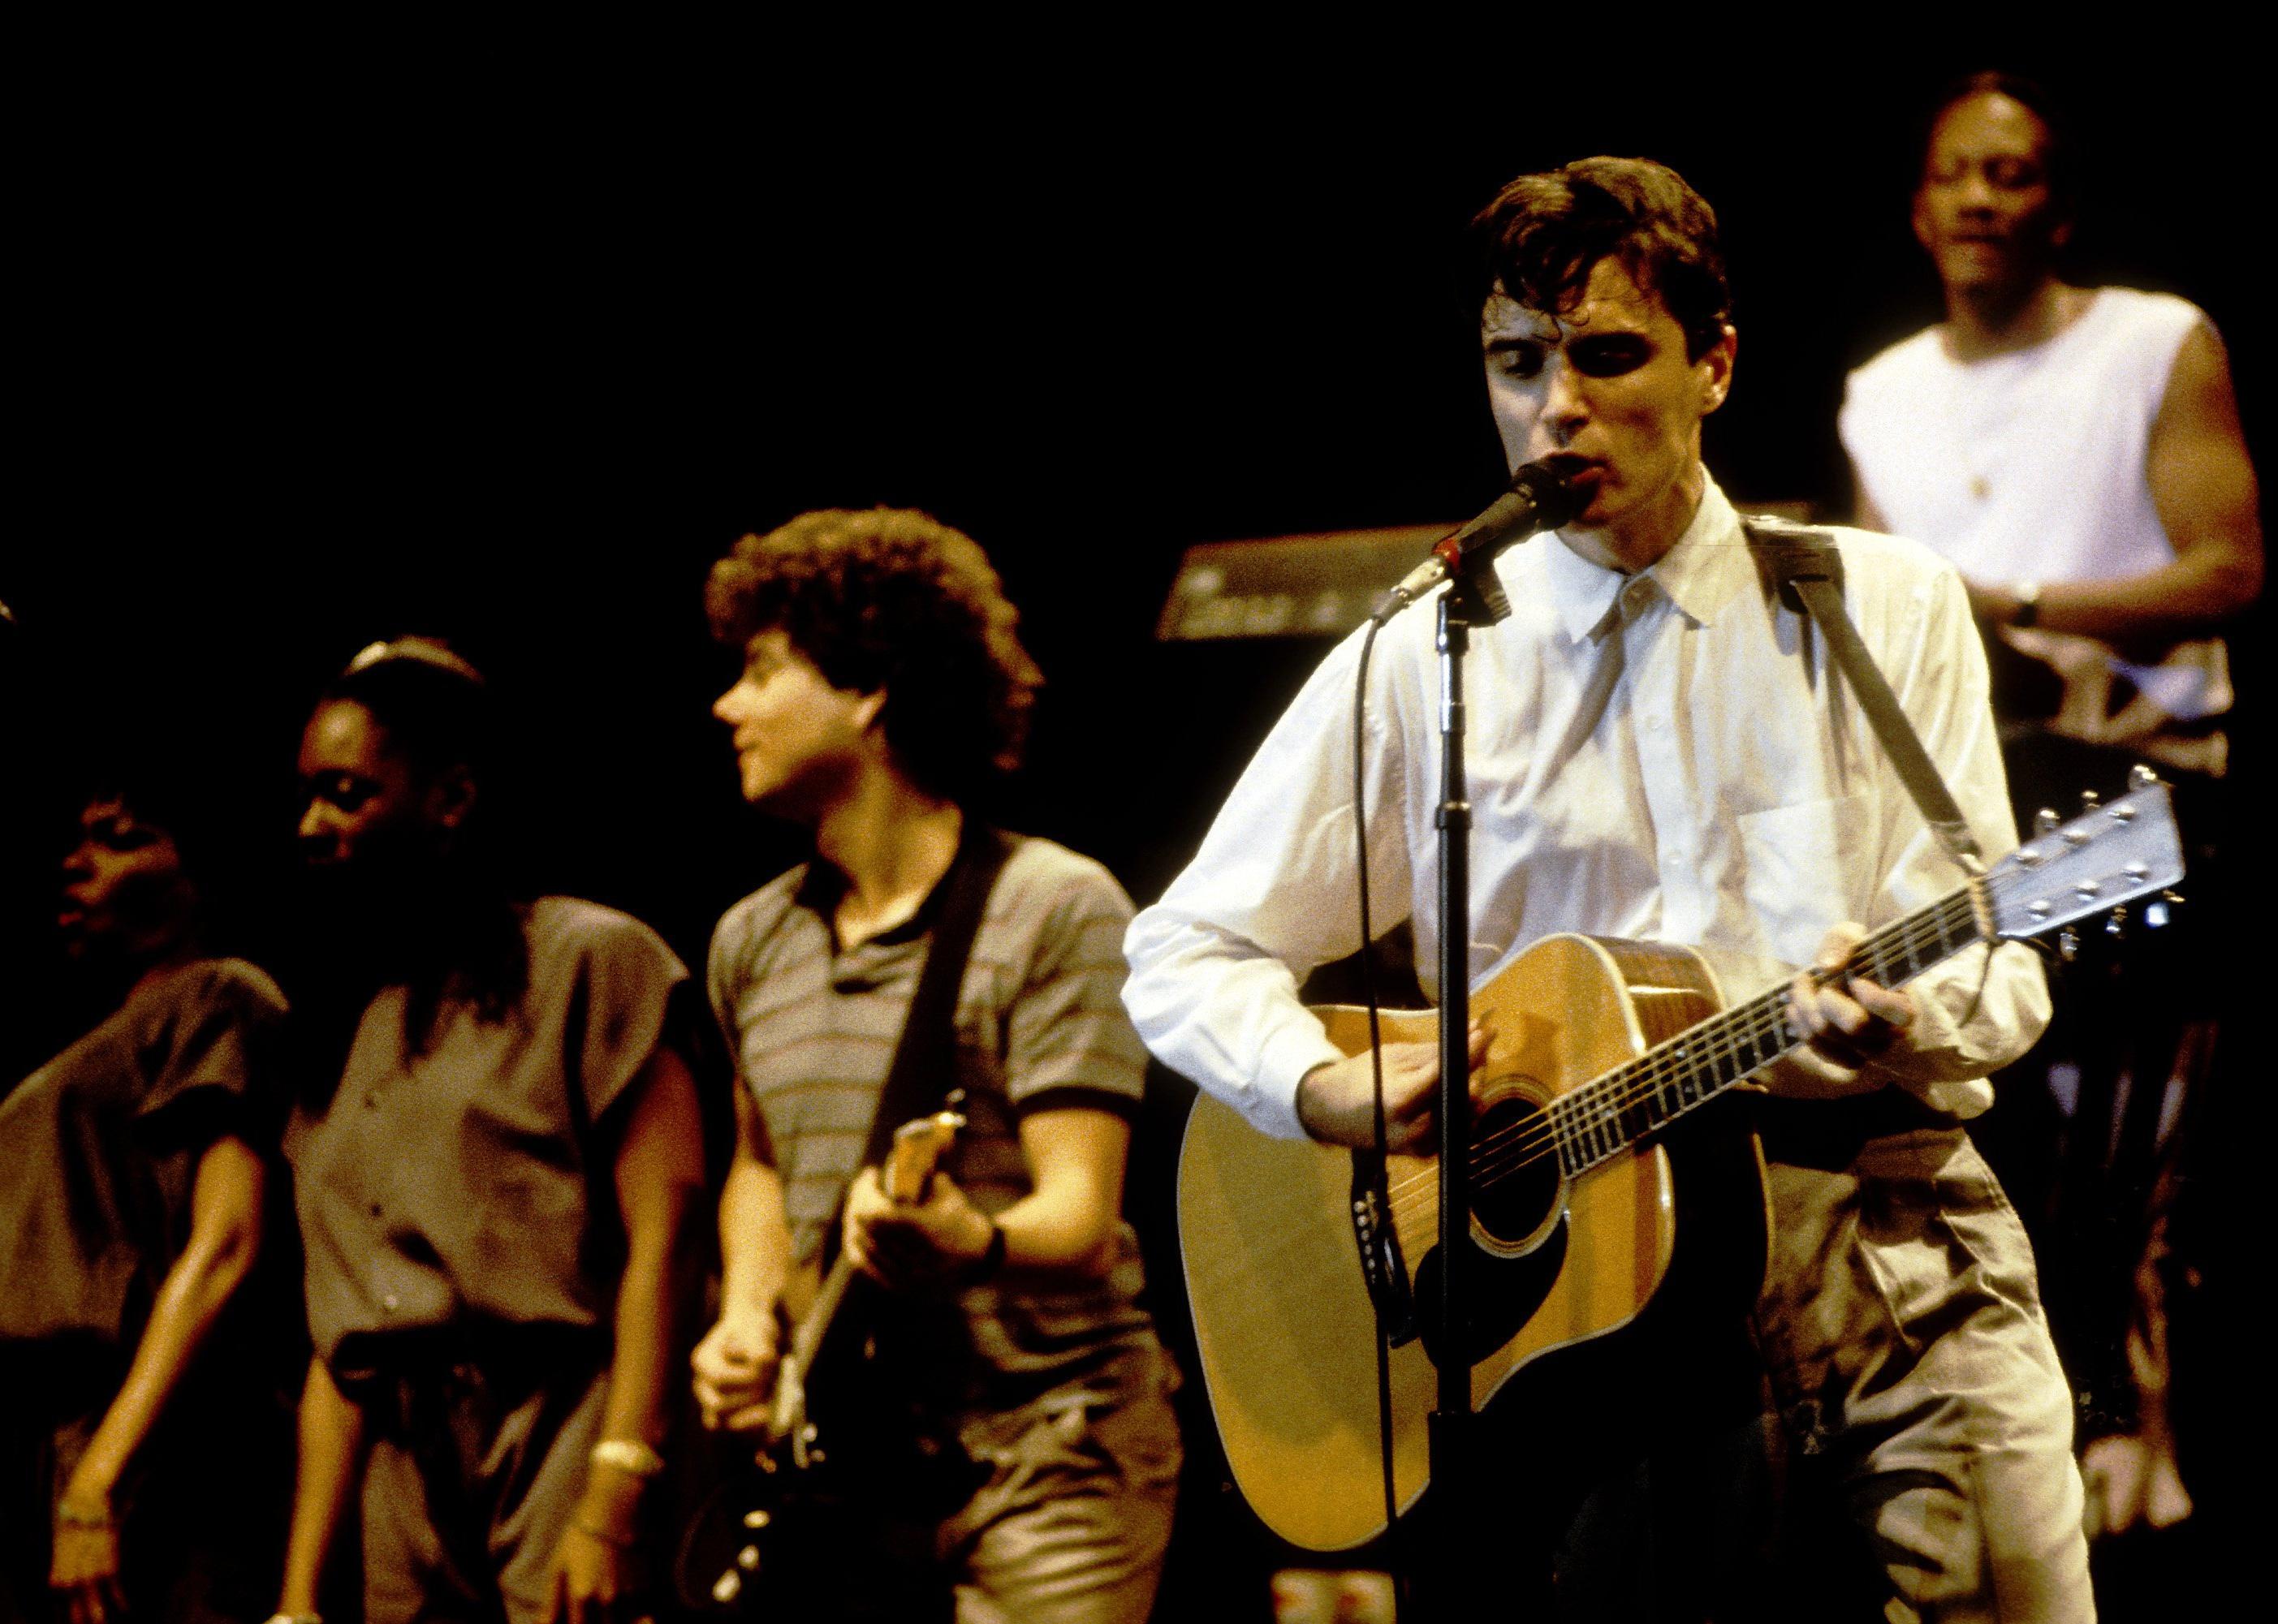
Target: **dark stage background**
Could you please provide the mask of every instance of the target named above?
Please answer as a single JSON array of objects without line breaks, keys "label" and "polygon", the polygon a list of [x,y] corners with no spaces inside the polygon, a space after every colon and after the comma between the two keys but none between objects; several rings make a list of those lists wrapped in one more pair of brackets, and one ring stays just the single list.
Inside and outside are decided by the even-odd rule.
[{"label": "dark stage background", "polygon": [[[1918,111],[1935,87],[1982,58],[1922,55],[1831,72],[1659,65],[1709,51],[1639,20],[1631,37],[1560,55],[1530,97],[1514,54],[1484,35],[1320,73],[1171,65],[1148,51],[1031,39],[1059,76],[972,81],[945,64],[888,72],[766,52],[710,63],[699,80],[592,49],[573,67],[489,46],[387,67],[333,53],[277,78],[140,70],[164,89],[145,97],[87,56],[60,61],[13,191],[18,431],[0,592],[19,621],[8,640],[4,945],[23,964],[0,1053],[15,1077],[70,1034],[47,967],[53,864],[77,758],[192,741],[267,849],[256,903],[282,885],[296,733],[314,689],[365,640],[412,629],[451,637],[492,673],[516,724],[520,861],[531,880],[638,912],[699,963],[712,920],[791,853],[740,804],[724,731],[706,712],[735,664],[706,642],[699,589],[707,563],[738,535],[816,505],[916,504],[972,532],[998,560],[1051,687],[1010,821],[1101,855],[1143,902],[1160,889],[1318,644],[1164,647],[1150,633],[1181,547],[1203,540],[1456,519],[1502,483],[1456,268],[1463,223],[1508,175],[1601,149],[1671,162],[1719,208],[1737,288],[1741,360],[1732,402],[1708,426],[1708,460],[1737,499],[1846,501],[1832,423],[1845,369],[1935,316],[1934,286],[1906,227]],[[2230,343],[2251,437],[2268,470],[2273,375],[2259,72],[2161,61],[2010,54],[2074,103],[2087,192],[2077,274],[2180,291],[2207,308]]]}]

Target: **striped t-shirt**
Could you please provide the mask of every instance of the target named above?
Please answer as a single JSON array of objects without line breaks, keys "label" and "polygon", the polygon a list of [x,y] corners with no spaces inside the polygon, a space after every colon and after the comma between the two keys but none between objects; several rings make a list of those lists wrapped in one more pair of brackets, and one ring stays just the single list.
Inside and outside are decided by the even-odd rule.
[{"label": "striped t-shirt", "polygon": [[[941,887],[909,923],[842,953],[830,924],[841,879],[822,863],[795,868],[730,909],[714,935],[707,976],[712,1003],[761,1115],[763,1155],[781,1177],[796,1262],[814,1258],[868,1140],[872,1119],[922,968]],[[983,1211],[1001,1211],[1032,1188],[1017,1128],[1023,1110],[1082,1104],[1128,1112],[1142,1095],[1145,1053],[1121,1006],[1122,935],[1133,909],[1119,885],[1101,865],[1047,840],[1012,836],[1010,856],[992,888],[960,986],[954,1023],[967,1125],[944,1169]],[[1136,1299],[1144,1282],[1135,1237],[1123,1223],[1113,1264],[1102,1277],[1062,1288],[993,1282],[960,1293],[964,1334],[983,1386],[990,1371],[1023,1385],[1152,1334]]]}]

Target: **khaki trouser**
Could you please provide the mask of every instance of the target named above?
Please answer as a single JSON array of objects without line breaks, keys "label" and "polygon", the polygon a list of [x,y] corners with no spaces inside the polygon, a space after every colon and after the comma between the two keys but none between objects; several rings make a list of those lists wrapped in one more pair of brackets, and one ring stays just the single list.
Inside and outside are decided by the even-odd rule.
[{"label": "khaki trouser", "polygon": [[1768,1286],[1757,1309],[1757,1338],[1799,1466],[1799,1491],[1831,1481],[1884,1572],[1881,1616],[1893,1621],[2033,1620],[2044,1624],[2093,1619],[2069,1394],[2040,1308],[2030,1252],[2021,1225],[1985,1163],[1960,1128],[1930,1128],[1869,1140],[1848,1165],[1831,1170],[1774,1163],[1770,1170],[1776,1231]]},{"label": "khaki trouser", "polygon": [[958,1624],[1143,1624],[1150,1613],[1171,1529],[1182,1448],[1168,1395],[1174,1380],[1169,1359],[1151,1346],[1126,1353],[1093,1380],[1061,1387],[1027,1406],[965,1430],[965,1447],[990,1474],[975,1496],[940,1531],[939,1550],[953,1573]]},{"label": "khaki trouser", "polygon": [[503,1615],[512,1624],[539,1624],[547,1616],[552,1559],[583,1489],[606,1398],[607,1370],[588,1374],[577,1363],[545,1380],[501,1382],[496,1371],[470,1362],[432,1373],[399,1389],[396,1412],[374,1427],[363,1494],[365,1624],[479,1624]]}]

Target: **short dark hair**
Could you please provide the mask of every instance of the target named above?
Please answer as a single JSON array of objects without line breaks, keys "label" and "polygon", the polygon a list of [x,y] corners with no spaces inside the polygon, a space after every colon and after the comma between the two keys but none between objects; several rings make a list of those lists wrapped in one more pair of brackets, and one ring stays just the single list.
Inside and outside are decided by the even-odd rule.
[{"label": "short dark hair", "polygon": [[962,804],[1019,766],[1041,674],[1016,635],[1017,615],[984,552],[969,536],[920,511],[881,508],[808,512],[763,535],[747,535],[711,568],[705,595],[714,637],[741,652],[761,633],[779,629],[830,683],[851,692],[886,692],[882,725],[898,763],[922,789]]},{"label": "short dark hair", "polygon": [[2041,155],[2045,175],[2058,209],[2068,218],[2077,208],[2069,118],[2060,99],[2044,84],[2030,78],[1999,71],[1982,71],[1949,82],[1921,121],[1914,150],[1917,186],[1925,173],[1930,141],[1939,121],[1956,103],[1982,95],[1999,95],[2020,103],[2038,120],[2044,131]]},{"label": "short dark hair", "polygon": [[389,746],[425,774],[462,766],[480,779],[488,766],[493,740],[489,686],[480,671],[440,639],[412,636],[366,645],[324,690],[319,704],[345,700],[363,706],[387,734]]},{"label": "short dark hair", "polygon": [[1731,299],[1714,210],[1675,172],[1652,160],[1600,156],[1578,160],[1555,171],[1523,175],[1510,182],[1472,222],[1477,257],[1474,291],[1479,306],[1499,292],[1533,309],[1554,313],[1571,309],[1583,295],[1593,269],[1601,259],[1615,258],[1642,290],[1658,297],[1686,336],[1688,358],[1696,360],[1720,339],[1730,321]]}]

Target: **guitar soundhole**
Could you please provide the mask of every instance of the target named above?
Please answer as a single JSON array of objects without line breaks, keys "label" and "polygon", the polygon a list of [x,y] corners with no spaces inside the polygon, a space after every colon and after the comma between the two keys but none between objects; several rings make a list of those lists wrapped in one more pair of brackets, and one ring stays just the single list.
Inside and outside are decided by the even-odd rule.
[{"label": "guitar soundhole", "polygon": [[1472,1197],[1472,1216],[1489,1245],[1499,1249],[1518,1249],[1534,1240],[1557,1209],[1561,1186],[1557,1162],[1551,1145],[1547,1114],[1535,1100],[1513,1089],[1484,1103],[1478,1117]]}]

